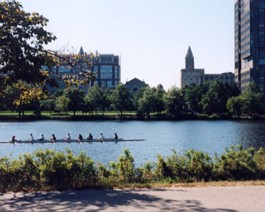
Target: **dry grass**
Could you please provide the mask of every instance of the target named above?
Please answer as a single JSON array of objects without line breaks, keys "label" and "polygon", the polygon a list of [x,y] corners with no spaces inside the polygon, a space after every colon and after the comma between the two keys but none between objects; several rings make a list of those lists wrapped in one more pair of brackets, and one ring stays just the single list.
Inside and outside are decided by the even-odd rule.
[{"label": "dry grass", "polygon": [[241,186],[265,186],[265,180],[256,180],[252,181],[222,181],[206,182],[202,182],[182,183],[175,183],[171,184],[167,183],[159,183],[141,184],[137,184],[123,185],[112,188],[114,189],[142,189],[146,188],[147,189],[166,188],[170,188],[183,187],[190,188],[195,187],[193,188],[200,187],[222,187]]}]

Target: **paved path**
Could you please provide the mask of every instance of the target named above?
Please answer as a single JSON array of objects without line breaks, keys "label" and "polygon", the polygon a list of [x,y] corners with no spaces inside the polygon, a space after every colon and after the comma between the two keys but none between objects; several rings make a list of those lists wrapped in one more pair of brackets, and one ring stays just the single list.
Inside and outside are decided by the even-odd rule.
[{"label": "paved path", "polygon": [[234,187],[209,187],[181,188],[181,187],[161,189],[118,190],[95,190],[75,191],[59,192],[9,193],[0,195],[0,211],[87,211],[160,211],[180,211],[184,212],[188,211],[205,212],[205,211],[218,212],[265,212],[265,186],[236,186]]}]

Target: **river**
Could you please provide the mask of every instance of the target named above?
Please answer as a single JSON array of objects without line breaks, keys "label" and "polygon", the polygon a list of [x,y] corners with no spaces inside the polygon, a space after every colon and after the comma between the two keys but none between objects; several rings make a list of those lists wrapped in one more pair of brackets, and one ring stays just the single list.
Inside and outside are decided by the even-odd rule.
[{"label": "river", "polygon": [[6,156],[15,157],[25,153],[31,153],[38,149],[44,149],[48,148],[63,151],[68,148],[77,154],[82,151],[86,153],[94,160],[106,164],[110,161],[116,161],[124,149],[128,148],[134,157],[136,165],[142,165],[149,161],[156,161],[157,155],[167,156],[172,154],[172,149],[176,149],[177,153],[181,154],[190,149],[200,150],[209,153],[212,157],[215,153],[219,154],[223,153],[226,147],[233,145],[240,144],[245,148],[252,147],[258,148],[265,147],[265,121],[51,121],[13,122],[0,122],[0,141],[9,141],[14,134],[18,140],[24,140],[28,139],[31,132],[37,139],[42,133],[46,138],[50,138],[53,133],[58,138],[65,138],[69,132],[74,139],[80,132],[85,138],[89,133],[93,134],[94,138],[99,138],[101,132],[106,137],[112,137],[116,131],[120,138],[144,138],[146,141],[111,143],[113,142],[97,143],[84,143],[80,144],[76,143],[34,144],[0,144],[0,157]]}]

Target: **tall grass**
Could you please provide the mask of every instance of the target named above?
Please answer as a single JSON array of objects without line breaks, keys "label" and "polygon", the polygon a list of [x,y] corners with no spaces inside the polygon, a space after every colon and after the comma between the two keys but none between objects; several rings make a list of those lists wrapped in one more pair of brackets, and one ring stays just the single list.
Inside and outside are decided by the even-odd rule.
[{"label": "tall grass", "polygon": [[133,155],[126,148],[116,161],[112,161],[107,165],[96,163],[85,153],[74,155],[72,151],[68,149],[64,152],[52,150],[39,150],[31,154],[26,154],[22,155],[17,159],[11,159],[7,157],[0,158],[0,192],[13,191],[18,191],[23,189],[40,190],[71,189],[76,189],[94,187],[107,188],[117,186],[144,185],[165,182],[169,183],[188,182],[216,181],[225,180],[265,180],[265,149],[263,148],[256,150],[252,148],[244,149],[240,146],[232,146],[219,156],[211,157],[207,154],[199,151],[191,150],[182,155],[178,155],[174,149],[172,155],[164,158],[158,154],[157,162],[151,163],[147,163],[140,167],[135,167]]}]

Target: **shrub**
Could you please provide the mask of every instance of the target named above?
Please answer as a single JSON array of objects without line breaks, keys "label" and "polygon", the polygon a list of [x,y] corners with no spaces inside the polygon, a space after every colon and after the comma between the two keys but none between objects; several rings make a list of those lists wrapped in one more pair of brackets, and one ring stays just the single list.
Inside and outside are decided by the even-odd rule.
[{"label": "shrub", "polygon": [[186,162],[186,166],[188,178],[187,180],[190,181],[207,181],[211,178],[212,174],[212,170],[213,164],[212,160],[208,154],[206,153],[201,152],[201,151],[190,150],[185,153]]},{"label": "shrub", "polygon": [[256,152],[254,156],[254,161],[256,165],[256,170],[257,174],[260,179],[265,179],[265,148],[261,148],[257,151]]},{"label": "shrub", "polygon": [[215,178],[223,180],[247,180],[254,179],[257,177],[256,172],[256,165],[253,159],[254,157],[255,152],[254,148],[250,148],[246,150],[243,149],[242,146],[231,146],[230,148],[226,148],[226,153],[224,153],[221,157],[217,159],[214,170],[215,172]]},{"label": "shrub", "polygon": [[174,178],[174,175],[172,171],[169,166],[168,166],[166,162],[161,155],[158,155],[158,160],[155,171],[155,176],[156,180],[160,180],[170,178],[170,179]]},{"label": "shrub", "polygon": [[16,159],[10,159],[7,157],[0,158],[0,191],[4,192],[9,191],[18,191],[26,188],[37,190],[82,188],[93,187],[102,187],[107,188],[122,185],[128,185],[136,183],[149,183],[164,182],[168,183],[219,180],[242,180],[265,179],[265,149],[261,148],[257,152],[254,148],[244,149],[240,146],[231,146],[230,148],[226,148],[226,152],[219,157],[216,155],[214,160],[207,154],[199,151],[191,150],[187,151],[184,155],[178,155],[174,149],[173,154],[165,158],[158,154],[158,161],[154,163],[147,162],[144,166],[135,167],[134,159],[129,150],[125,149],[123,153],[116,162],[110,162],[108,166],[99,163],[95,165],[94,161],[84,153],[75,156],[70,149],[63,152],[52,150],[39,150],[31,154],[25,154]]}]

